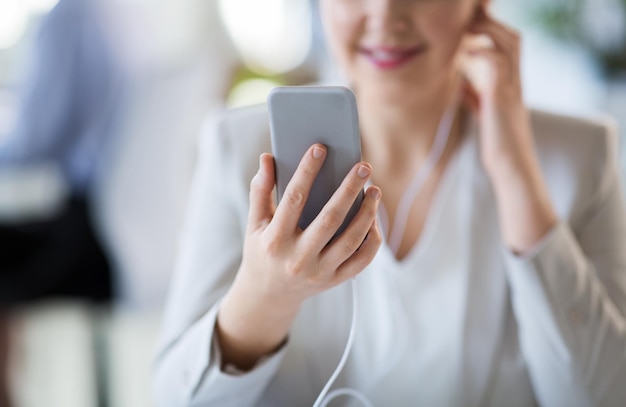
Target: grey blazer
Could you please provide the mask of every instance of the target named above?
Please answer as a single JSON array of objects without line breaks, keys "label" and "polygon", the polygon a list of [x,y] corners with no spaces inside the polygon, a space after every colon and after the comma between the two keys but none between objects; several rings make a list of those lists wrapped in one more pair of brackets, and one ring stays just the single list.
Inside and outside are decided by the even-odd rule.
[{"label": "grey blazer", "polygon": [[[476,129],[468,129],[470,140],[467,156],[460,162],[464,200],[458,206],[463,214],[462,233],[455,237],[469,248],[462,267],[467,279],[460,390],[465,406],[557,406],[626,406],[626,219],[616,157],[617,137],[612,125],[533,111],[532,118],[539,160],[560,222],[528,256],[518,258],[502,247],[493,195],[478,156]],[[349,321],[349,292],[345,286],[307,302],[293,327],[288,343],[244,375],[222,371],[219,349],[213,336],[219,302],[234,278],[240,262],[248,208],[249,183],[258,168],[258,155],[270,150],[267,112],[265,105],[228,112],[210,123],[202,139],[201,155],[185,229],[181,239],[179,259],[171,287],[154,374],[154,395],[159,406],[310,406],[333,369],[342,350]],[[385,405],[394,405],[392,394]],[[367,271],[368,276],[376,276],[376,270]],[[376,259],[369,268],[376,269]]]}]

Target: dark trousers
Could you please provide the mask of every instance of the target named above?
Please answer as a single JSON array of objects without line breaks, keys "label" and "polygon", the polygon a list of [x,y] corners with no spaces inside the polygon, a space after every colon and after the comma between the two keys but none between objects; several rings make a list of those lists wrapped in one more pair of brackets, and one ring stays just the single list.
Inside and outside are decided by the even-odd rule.
[{"label": "dark trousers", "polygon": [[10,307],[43,299],[55,298],[78,299],[96,302],[105,302],[111,299],[112,291],[111,274],[108,261],[102,250],[91,225],[87,203],[83,198],[75,197],[68,201],[63,211],[51,220],[16,224],[0,224],[0,407],[12,406],[8,391],[8,357],[11,349],[10,336],[10,323],[7,312]]},{"label": "dark trousers", "polygon": [[53,219],[16,225],[0,224],[0,306],[9,306],[46,298],[68,298],[90,300],[101,302],[109,300],[112,294],[112,287],[110,267],[91,225],[87,203],[83,198],[75,197],[70,199],[62,212]]}]

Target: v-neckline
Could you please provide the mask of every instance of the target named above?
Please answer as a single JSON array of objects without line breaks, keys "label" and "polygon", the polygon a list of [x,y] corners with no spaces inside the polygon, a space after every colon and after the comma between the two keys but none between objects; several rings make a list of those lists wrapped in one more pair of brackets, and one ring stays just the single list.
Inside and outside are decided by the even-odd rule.
[{"label": "v-neckline", "polygon": [[[471,139],[474,137],[475,124],[473,118],[469,118],[465,127],[460,145],[453,153],[444,171],[440,181],[436,188],[420,234],[404,257],[398,259],[391,249],[388,243],[388,237],[383,230],[383,241],[380,249],[384,255],[390,258],[391,262],[400,268],[403,268],[412,263],[417,258],[422,257],[434,235],[436,226],[441,216],[443,208],[445,204],[445,199],[448,195],[454,180],[460,175],[459,167],[460,167]],[[380,208],[377,217],[380,226],[381,211]],[[386,209],[381,206],[382,211]]]}]

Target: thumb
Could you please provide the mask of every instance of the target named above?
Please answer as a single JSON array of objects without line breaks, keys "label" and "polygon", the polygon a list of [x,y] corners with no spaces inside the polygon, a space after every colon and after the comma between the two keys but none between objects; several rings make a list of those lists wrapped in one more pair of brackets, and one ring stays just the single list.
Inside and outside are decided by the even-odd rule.
[{"label": "thumb", "polygon": [[275,210],[275,206],[272,192],[275,184],[275,173],[273,156],[269,154],[265,153],[260,156],[260,165],[257,174],[253,177],[250,187],[250,205],[248,221],[248,226],[254,230],[266,225],[271,221]]}]

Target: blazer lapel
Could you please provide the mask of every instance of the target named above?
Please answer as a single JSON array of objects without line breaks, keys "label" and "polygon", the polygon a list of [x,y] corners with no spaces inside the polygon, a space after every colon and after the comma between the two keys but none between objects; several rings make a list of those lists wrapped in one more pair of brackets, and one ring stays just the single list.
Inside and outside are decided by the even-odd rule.
[{"label": "blazer lapel", "polygon": [[462,385],[463,405],[467,407],[480,407],[488,405],[489,385],[492,381],[494,366],[500,350],[506,314],[507,288],[501,254],[497,247],[501,240],[499,230],[497,211],[489,182],[482,170],[477,151],[477,143],[474,143],[465,164],[462,197],[466,204],[460,204],[460,210],[465,211],[464,217],[466,221],[468,233],[465,257],[467,261],[468,279],[467,287],[462,358]]}]

